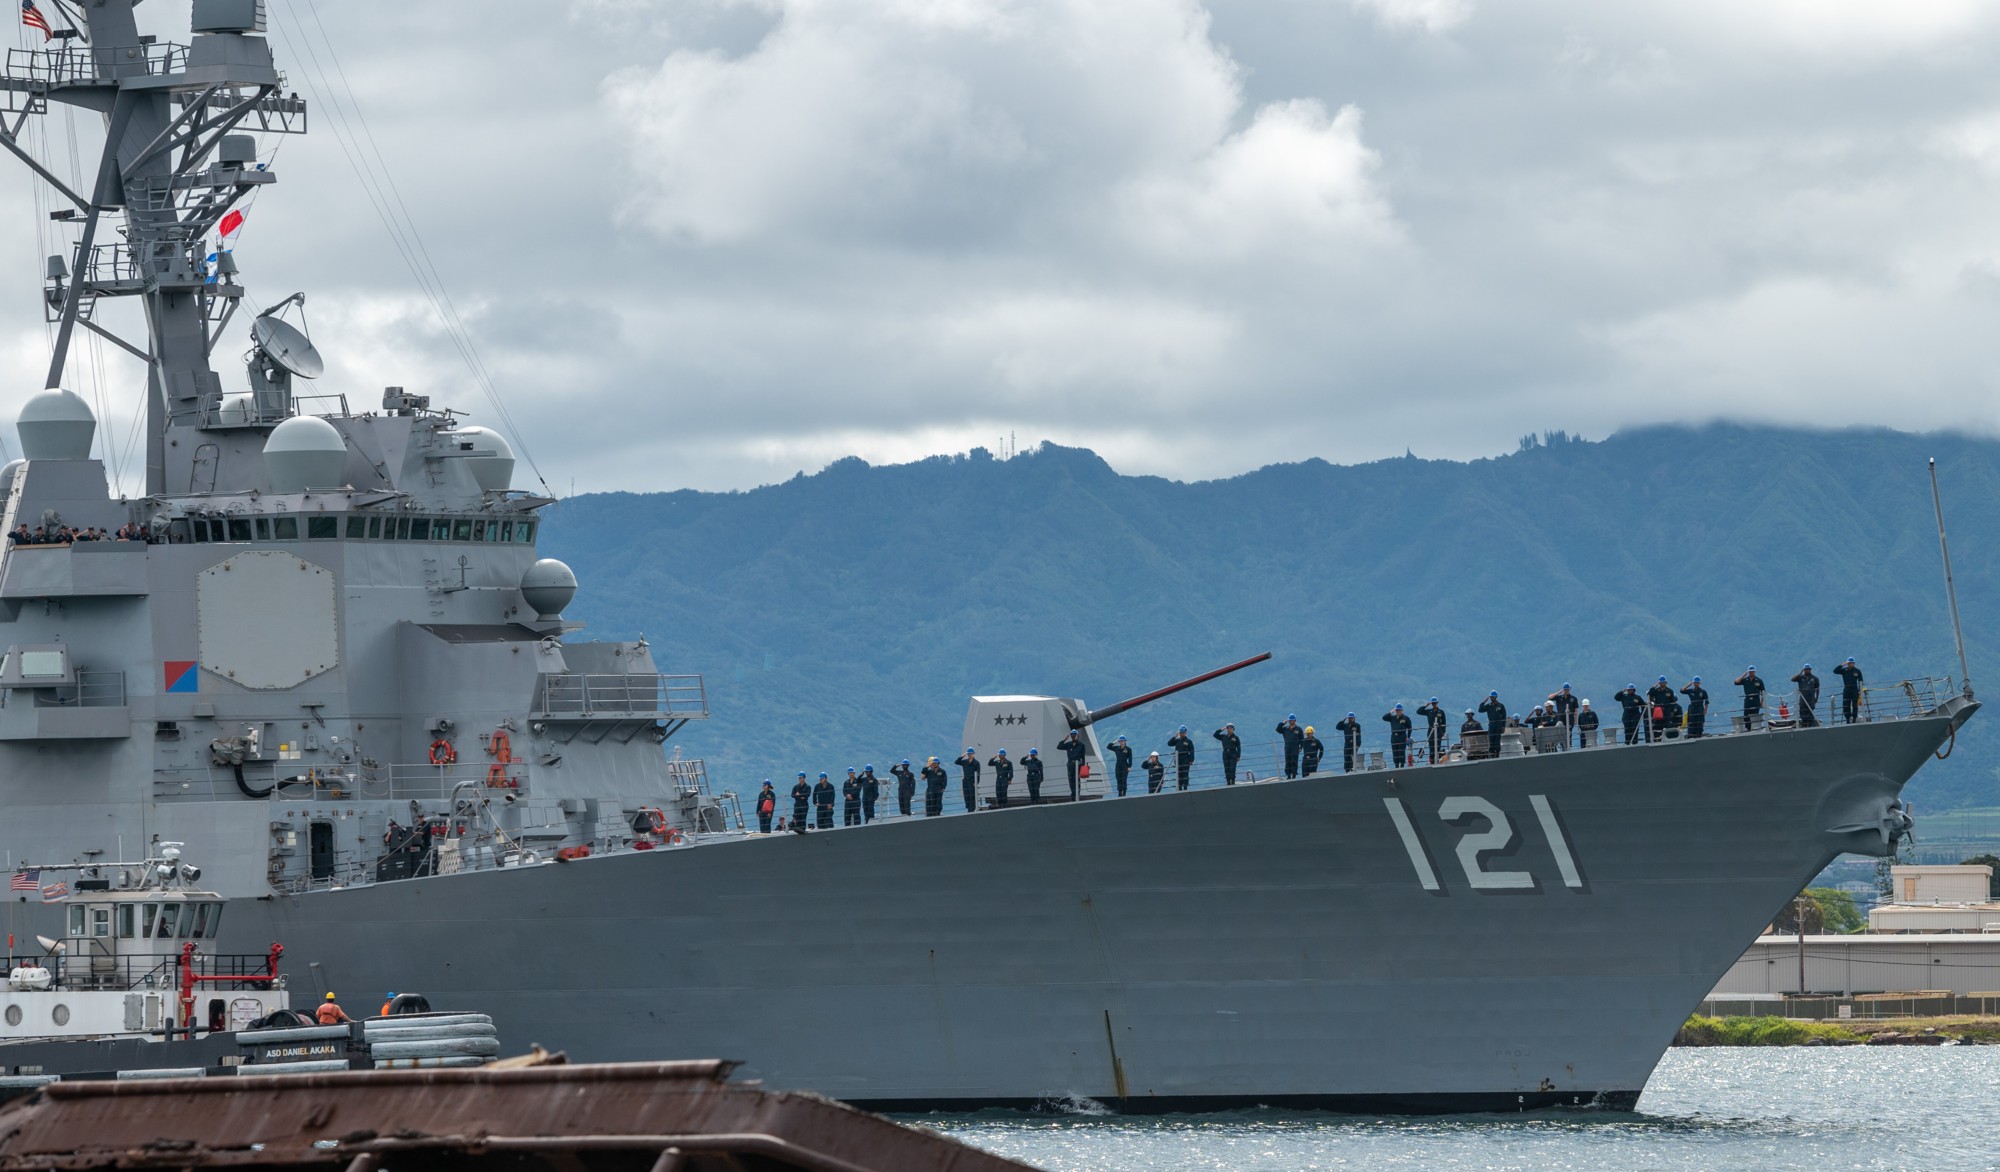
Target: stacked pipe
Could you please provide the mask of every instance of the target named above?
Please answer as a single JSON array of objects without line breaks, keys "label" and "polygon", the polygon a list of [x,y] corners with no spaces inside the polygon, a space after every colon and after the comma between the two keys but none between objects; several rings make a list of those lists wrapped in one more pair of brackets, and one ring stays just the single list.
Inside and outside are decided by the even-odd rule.
[{"label": "stacked pipe", "polygon": [[428,1014],[404,1014],[367,1020],[362,1024],[365,1043],[376,1069],[428,1067],[475,1067],[490,1063],[499,1051],[497,1032],[489,1015],[473,1013],[432,1013]]}]

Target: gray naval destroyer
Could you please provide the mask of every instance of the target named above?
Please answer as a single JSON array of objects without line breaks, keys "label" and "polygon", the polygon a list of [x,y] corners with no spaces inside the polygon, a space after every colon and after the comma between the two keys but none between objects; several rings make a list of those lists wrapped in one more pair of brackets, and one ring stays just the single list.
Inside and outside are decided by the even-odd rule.
[{"label": "gray naval destroyer", "polygon": [[[274,182],[269,143],[307,128],[307,110],[276,70],[254,0],[193,0],[188,43],[140,34],[132,0],[86,0],[46,49],[10,51],[0,90],[2,144],[46,184],[75,247],[49,261],[43,293],[57,339],[47,385],[19,413],[21,457],[0,472],[6,529],[137,528],[146,539],[11,545],[0,563],[0,845],[9,866],[92,863],[180,842],[229,904],[219,947],[252,954],[282,940],[300,982],[368,997],[395,988],[491,1013],[505,1034],[597,1062],[708,1054],[747,1059],[746,1075],[886,1109],[1020,1106],[1081,1096],[1132,1112],[1259,1104],[1431,1112],[1633,1103],[1682,1020],[1782,905],[1837,854],[1887,855],[1911,829],[1901,787],[1978,707],[1962,680],[1870,691],[1859,722],[1812,728],[1755,723],[1697,740],[1502,755],[1110,800],[1090,711],[1073,699],[993,696],[975,700],[965,740],[983,756],[1086,731],[1093,770],[1078,801],[961,813],[955,812],[799,835],[747,833],[738,803],[665,742],[708,709],[700,678],[664,674],[644,641],[586,642],[561,615],[577,587],[566,566],[536,555],[541,496],[515,490],[506,440],[398,387],[365,404],[307,391],[324,364],[283,303],[241,311],[252,328],[243,382],[214,370],[215,349],[246,300],[234,259],[208,243],[244,196]],[[65,357],[81,330],[101,334],[147,362],[144,496],[112,496],[85,401],[62,389]],[[57,102],[100,114],[107,134],[96,174],[73,188],[23,147],[22,128]],[[61,933],[60,908],[17,896],[12,931]],[[144,337],[125,339],[97,309],[127,299],[143,307]]]}]

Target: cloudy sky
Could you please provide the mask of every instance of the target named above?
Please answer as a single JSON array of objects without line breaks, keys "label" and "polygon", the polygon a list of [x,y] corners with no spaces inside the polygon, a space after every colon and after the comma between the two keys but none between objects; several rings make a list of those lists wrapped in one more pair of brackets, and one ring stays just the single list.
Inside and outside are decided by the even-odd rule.
[{"label": "cloudy sky", "polygon": [[[1610,4],[1595,0],[1005,0],[273,0],[273,43],[295,89],[316,102],[313,135],[284,143],[237,251],[254,297],[267,304],[300,287],[330,369],[321,386],[369,406],[388,382],[493,415],[409,271],[349,158],[380,155],[402,200],[542,474],[559,490],[748,487],[856,453],[877,463],[1041,438],[1096,448],[1123,471],[1207,479],[1283,460],[1493,455],[1533,429],[1601,436],[1631,423],[1708,419],[2000,429],[1992,323],[2000,309],[2000,6],[1968,0],[1703,0]],[[48,352],[35,281],[48,242],[25,171],[0,179],[14,229],[0,232],[0,351],[15,400],[39,387]],[[100,380],[85,353],[68,382],[112,407],[114,445],[128,434],[137,371],[107,355]],[[163,39],[184,37],[186,0],[150,0],[141,15]],[[70,123],[55,115],[46,146],[65,170]],[[240,380],[239,341],[217,356],[226,380]],[[95,153],[95,127],[77,124],[82,158]]]}]

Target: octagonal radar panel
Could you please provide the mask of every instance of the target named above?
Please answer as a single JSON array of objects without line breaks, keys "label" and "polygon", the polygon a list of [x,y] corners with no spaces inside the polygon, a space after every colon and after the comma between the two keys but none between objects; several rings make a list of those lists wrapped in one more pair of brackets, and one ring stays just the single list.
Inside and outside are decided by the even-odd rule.
[{"label": "octagonal radar panel", "polygon": [[315,380],[324,373],[325,363],[316,348],[301,330],[275,317],[261,316],[254,320],[251,330],[252,341],[280,367],[298,377]]}]

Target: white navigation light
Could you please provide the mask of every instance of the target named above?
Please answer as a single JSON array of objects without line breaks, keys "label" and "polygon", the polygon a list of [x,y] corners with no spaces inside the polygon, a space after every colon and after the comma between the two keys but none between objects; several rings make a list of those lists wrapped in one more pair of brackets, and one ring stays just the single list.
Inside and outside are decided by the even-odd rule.
[{"label": "white navigation light", "polygon": [[331,424],[317,416],[297,416],[280,422],[265,442],[264,455],[273,491],[283,493],[336,487],[341,484],[346,448],[342,434]]},{"label": "white navigation light", "polygon": [[535,610],[542,621],[554,621],[560,619],[562,612],[573,599],[577,591],[577,578],[572,569],[560,560],[546,558],[536,561],[524,574],[519,586],[524,599]]},{"label": "white navigation light", "polygon": [[17,419],[17,429],[24,458],[31,460],[88,460],[96,423],[94,414],[82,398],[64,388],[50,388],[27,399]]},{"label": "white navigation light", "polygon": [[464,426],[450,433],[449,440],[468,463],[475,479],[482,491],[493,492],[504,491],[510,487],[515,464],[515,457],[510,445],[496,432],[480,426]]}]

